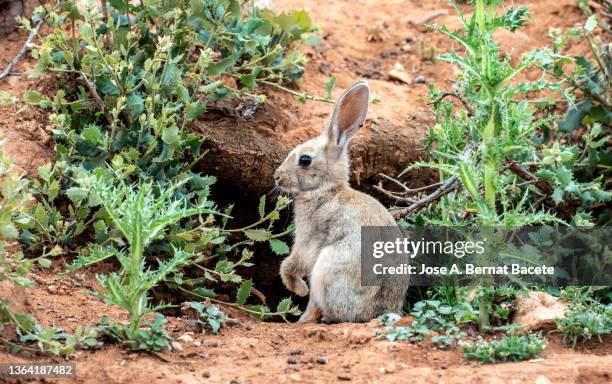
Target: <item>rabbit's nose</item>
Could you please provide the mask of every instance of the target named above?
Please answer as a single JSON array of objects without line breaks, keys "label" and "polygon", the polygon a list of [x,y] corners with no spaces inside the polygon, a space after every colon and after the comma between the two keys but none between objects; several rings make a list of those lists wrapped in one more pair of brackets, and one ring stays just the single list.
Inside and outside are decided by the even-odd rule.
[{"label": "rabbit's nose", "polygon": [[273,175],[275,181],[279,181],[280,177],[280,172],[279,174],[278,170],[276,170]]}]

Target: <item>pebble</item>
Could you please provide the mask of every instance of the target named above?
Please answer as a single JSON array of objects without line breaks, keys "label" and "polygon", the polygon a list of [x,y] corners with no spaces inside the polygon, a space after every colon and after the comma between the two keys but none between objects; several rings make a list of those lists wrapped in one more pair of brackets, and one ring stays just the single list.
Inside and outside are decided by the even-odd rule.
[{"label": "pebble", "polygon": [[179,352],[181,352],[183,351],[183,347],[182,347],[181,343],[180,343],[176,341],[172,341],[171,344],[173,349],[174,349]]},{"label": "pebble", "polygon": [[411,82],[410,76],[404,72],[394,69],[388,72],[388,74],[390,79],[402,82],[408,84]]},{"label": "pebble", "polygon": [[343,381],[350,381],[353,379],[349,376],[343,375],[338,375],[337,378],[338,380]]},{"label": "pebble", "polygon": [[176,339],[182,342],[189,343],[194,341],[194,339],[191,335],[187,334],[184,334],[180,336]]},{"label": "pebble", "polygon": [[287,359],[287,363],[291,365],[294,365],[298,363],[297,359],[296,359],[292,357],[291,357]]},{"label": "pebble", "polygon": [[317,363],[324,365],[328,363],[328,358],[326,357],[317,357],[316,360]]},{"label": "pebble", "polygon": [[416,84],[425,84],[427,82],[425,77],[421,75],[414,78],[413,82]]},{"label": "pebble", "polygon": [[200,375],[204,378],[208,378],[210,377],[210,373],[206,371],[204,372]]},{"label": "pebble", "polygon": [[303,350],[299,349],[295,348],[297,349],[293,349],[288,353],[291,355],[303,355]]}]

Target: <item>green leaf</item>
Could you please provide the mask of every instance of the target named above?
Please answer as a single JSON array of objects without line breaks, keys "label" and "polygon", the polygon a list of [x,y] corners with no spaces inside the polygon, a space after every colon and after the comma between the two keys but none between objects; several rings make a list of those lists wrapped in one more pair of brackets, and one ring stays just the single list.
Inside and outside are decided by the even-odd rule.
[{"label": "green leaf", "polygon": [[192,290],[195,295],[208,298],[215,298],[216,294],[213,289],[206,288],[202,287],[199,287]]},{"label": "green leaf", "polygon": [[126,102],[126,106],[132,121],[136,121],[144,111],[144,101],[141,95],[137,92],[131,94],[127,97]]},{"label": "green leaf", "polygon": [[207,70],[209,74],[215,76],[220,75],[228,70],[232,66],[234,65],[237,59],[237,55],[231,55],[217,62],[212,63],[208,65]]},{"label": "green leaf", "polygon": [[266,241],[270,239],[272,235],[270,231],[263,229],[250,229],[252,230],[247,230],[245,231],[245,235],[251,240],[259,242],[264,241]]},{"label": "green leaf", "polygon": [[83,139],[95,145],[99,143],[101,141],[102,137],[102,133],[99,127],[95,125],[92,124],[85,127],[82,134]]},{"label": "green leaf", "polygon": [[238,290],[237,289],[236,302],[240,305],[244,305],[247,299],[250,295],[253,284],[251,280],[244,280],[241,284]]},{"label": "green leaf", "polygon": [[186,112],[185,115],[185,120],[187,121],[191,121],[197,119],[200,115],[206,111],[206,107],[204,103],[200,100],[196,101],[198,102],[193,103],[188,107]]},{"label": "green leaf", "polygon": [[165,127],[162,133],[162,138],[163,142],[169,145],[174,145],[178,144],[179,140],[179,129],[176,125],[172,124],[172,125]]},{"label": "green leaf", "polygon": [[258,208],[258,212],[261,219],[263,219],[265,216],[265,211],[266,199],[265,195],[261,195]]},{"label": "green leaf", "polygon": [[44,268],[48,268],[51,267],[51,261],[49,259],[43,258],[38,260],[39,265]]},{"label": "green leaf", "polygon": [[284,241],[277,239],[270,239],[269,242],[270,247],[273,252],[278,255],[285,255],[289,253],[290,251],[289,247]]},{"label": "green leaf", "polygon": [[563,201],[564,197],[564,193],[563,189],[559,188],[555,188],[553,194],[552,193],[552,198],[555,204],[556,205],[557,205]]},{"label": "green leaf", "polygon": [[584,28],[587,32],[591,32],[597,27],[597,23],[596,16],[593,14],[588,18],[586,24],[585,22]]},{"label": "green leaf", "polygon": [[83,200],[87,198],[89,194],[87,190],[77,187],[72,187],[65,191],[67,196],[73,203],[78,203]]},{"label": "green leaf", "polygon": [[327,96],[327,98],[331,99],[332,97],[332,92],[336,81],[336,77],[335,76],[331,76],[328,80],[325,87]]},{"label": "green leaf", "polygon": [[277,304],[276,312],[280,313],[284,313],[288,311],[290,308],[292,304],[292,301],[290,297],[288,297],[279,302],[278,306]]},{"label": "green leaf", "polygon": [[78,26],[79,34],[81,38],[87,42],[92,42],[93,40],[94,33],[92,28],[91,28],[90,24],[86,23],[80,23]]}]

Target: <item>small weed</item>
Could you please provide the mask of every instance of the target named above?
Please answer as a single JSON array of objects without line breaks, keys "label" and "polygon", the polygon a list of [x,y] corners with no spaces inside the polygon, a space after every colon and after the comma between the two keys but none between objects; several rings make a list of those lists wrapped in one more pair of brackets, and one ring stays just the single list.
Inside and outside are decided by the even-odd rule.
[{"label": "small weed", "polygon": [[168,321],[160,314],[155,314],[155,319],[153,322],[146,320],[143,321],[145,327],[138,327],[135,331],[128,325],[116,323],[109,323],[108,318],[106,316],[101,319],[98,329],[101,334],[124,345],[132,350],[155,351],[159,351],[163,349],[171,349],[171,338],[163,326]]},{"label": "small weed", "polygon": [[224,312],[220,310],[216,305],[210,305],[205,307],[203,303],[199,302],[192,301],[184,303],[187,307],[195,310],[198,316],[197,322],[203,329],[205,328],[210,329],[212,333],[218,333],[222,325],[227,322],[228,318]]},{"label": "small weed", "polygon": [[595,337],[602,343],[602,335],[604,335],[612,333],[612,304],[604,305],[594,300],[578,302],[571,303],[569,308],[566,312],[564,318],[556,320],[557,331],[562,335],[564,342],[574,348],[578,341],[584,342],[590,340]]},{"label": "small weed", "polygon": [[475,342],[466,342],[460,341],[459,344],[465,353],[468,360],[478,360],[484,363],[495,363],[507,361],[518,361],[530,359],[538,356],[546,345],[546,340],[539,334],[530,333],[526,335],[505,334],[498,340],[487,341],[481,338]]}]

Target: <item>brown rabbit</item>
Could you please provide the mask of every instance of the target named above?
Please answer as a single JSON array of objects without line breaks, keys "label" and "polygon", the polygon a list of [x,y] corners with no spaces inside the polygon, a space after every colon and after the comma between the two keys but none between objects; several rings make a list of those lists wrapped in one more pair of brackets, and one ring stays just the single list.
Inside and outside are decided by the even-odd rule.
[{"label": "brown rabbit", "polygon": [[[361,285],[360,256],[361,226],[396,226],[395,221],[383,205],[371,196],[355,190],[349,186],[349,167],[348,146],[351,139],[363,125],[368,111],[369,89],[366,82],[360,81],[352,86],[338,99],[327,127],[320,135],[294,148],[274,174],[276,185],[293,196],[295,208],[295,239],[291,254],[281,263],[280,274],[287,288],[300,296],[310,295],[307,307],[299,321],[303,322],[321,320],[327,322],[364,322],[384,313],[400,311],[407,285],[386,283],[374,287]],[[309,279],[310,290],[303,279],[306,275]]]}]

